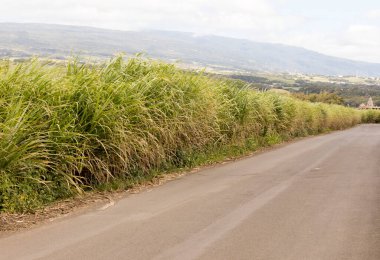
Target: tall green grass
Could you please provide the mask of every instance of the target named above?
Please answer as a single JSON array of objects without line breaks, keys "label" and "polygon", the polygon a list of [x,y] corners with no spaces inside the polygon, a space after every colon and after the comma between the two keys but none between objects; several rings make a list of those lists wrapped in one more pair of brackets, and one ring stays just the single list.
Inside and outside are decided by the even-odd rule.
[{"label": "tall green grass", "polygon": [[380,110],[366,110],[362,111],[362,122],[365,123],[380,123]]},{"label": "tall green grass", "polygon": [[348,128],[366,119],[362,112],[341,106],[305,102],[286,96],[265,92],[257,92],[230,81],[212,78],[199,73],[185,72],[172,65],[135,58],[126,62],[120,57],[100,66],[70,62],[67,66],[46,64],[38,60],[17,64],[6,61],[0,64],[0,211],[29,211],[48,202],[80,192],[84,189],[112,182],[116,179],[131,180],[142,177],[152,171],[163,171],[170,168],[188,167],[198,163],[194,159],[198,155],[206,157],[213,153],[238,147],[252,149],[297,137],[316,134],[328,131]]}]

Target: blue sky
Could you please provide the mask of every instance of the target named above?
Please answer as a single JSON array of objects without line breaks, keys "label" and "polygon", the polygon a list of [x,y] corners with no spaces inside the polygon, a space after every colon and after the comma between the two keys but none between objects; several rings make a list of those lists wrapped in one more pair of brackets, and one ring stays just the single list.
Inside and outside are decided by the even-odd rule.
[{"label": "blue sky", "polygon": [[78,0],[0,0],[0,22],[31,22],[82,25],[121,30],[137,30],[152,29],[186,31],[198,34],[212,34],[242,38],[258,41],[289,44],[306,48],[331,55],[352,59],[376,62],[380,62],[380,0],[361,0],[357,1],[329,0],[312,1],[304,0],[186,0]]}]

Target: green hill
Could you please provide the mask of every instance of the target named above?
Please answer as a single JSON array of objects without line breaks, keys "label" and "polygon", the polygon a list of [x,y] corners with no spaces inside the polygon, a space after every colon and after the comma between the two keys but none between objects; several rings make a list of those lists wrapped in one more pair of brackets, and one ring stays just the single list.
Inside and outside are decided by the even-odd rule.
[{"label": "green hill", "polygon": [[150,57],[157,58],[168,61],[178,60],[182,63],[194,66],[207,67],[222,70],[230,70],[282,72],[329,75],[347,75],[380,76],[380,64],[353,61],[329,56],[301,48],[276,44],[254,42],[247,40],[207,35],[203,36],[198,36],[191,33],[163,31],[121,31],[84,27],[57,25],[2,23],[0,27],[0,57],[28,57],[32,55],[49,56],[50,58],[63,59],[74,54],[104,58],[108,58],[116,53],[123,52],[130,54],[144,52]]}]

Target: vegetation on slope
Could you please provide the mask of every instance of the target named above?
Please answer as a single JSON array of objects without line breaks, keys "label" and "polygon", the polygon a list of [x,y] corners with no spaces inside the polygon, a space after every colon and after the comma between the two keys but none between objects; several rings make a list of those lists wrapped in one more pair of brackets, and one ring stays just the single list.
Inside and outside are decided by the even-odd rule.
[{"label": "vegetation on slope", "polygon": [[317,94],[317,93],[308,94],[300,93],[293,93],[293,96],[296,98],[307,101],[312,102],[318,102],[330,104],[334,104],[343,105],[344,103],[344,99],[335,93],[331,93],[324,91],[322,92]]},{"label": "vegetation on slope", "polygon": [[287,74],[282,74],[274,75],[270,74],[268,75],[259,76],[251,75],[230,75],[229,77],[251,83],[251,87],[258,89],[265,90],[273,88],[279,89],[283,89],[300,96],[305,95],[312,99],[319,99],[311,97],[314,94],[324,94],[329,93],[333,95],[337,95],[339,99],[343,99],[344,106],[358,107],[362,103],[366,103],[369,97],[371,96],[375,105],[380,106],[380,87],[379,80],[374,78],[348,78],[316,76],[311,76],[303,75],[303,77],[310,79],[301,80],[297,79],[298,76]]},{"label": "vegetation on slope", "polygon": [[222,157],[230,154],[231,150],[244,152],[292,138],[350,127],[361,122],[362,112],[341,106],[306,102],[288,96],[265,92],[256,92],[230,81],[208,77],[201,74],[182,71],[171,65],[137,59],[125,62],[119,57],[101,66],[96,66],[71,62],[66,66],[46,64],[36,60],[19,64],[4,62],[0,64],[0,211],[28,211],[54,200],[80,192],[84,189],[106,184],[118,180],[128,181],[143,178],[152,172],[162,172],[166,170],[193,166],[219,153]]}]

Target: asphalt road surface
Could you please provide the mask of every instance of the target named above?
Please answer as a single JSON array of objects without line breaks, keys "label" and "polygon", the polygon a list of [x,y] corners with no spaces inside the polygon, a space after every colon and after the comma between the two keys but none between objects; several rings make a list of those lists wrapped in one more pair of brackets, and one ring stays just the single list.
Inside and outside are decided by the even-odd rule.
[{"label": "asphalt road surface", "polygon": [[196,259],[278,259],[285,260],[331,259],[380,260],[380,125],[363,125],[346,131],[304,139],[252,157],[200,171],[139,194],[131,195],[104,210],[94,210],[85,214],[55,222],[30,230],[0,238],[0,259]]}]

